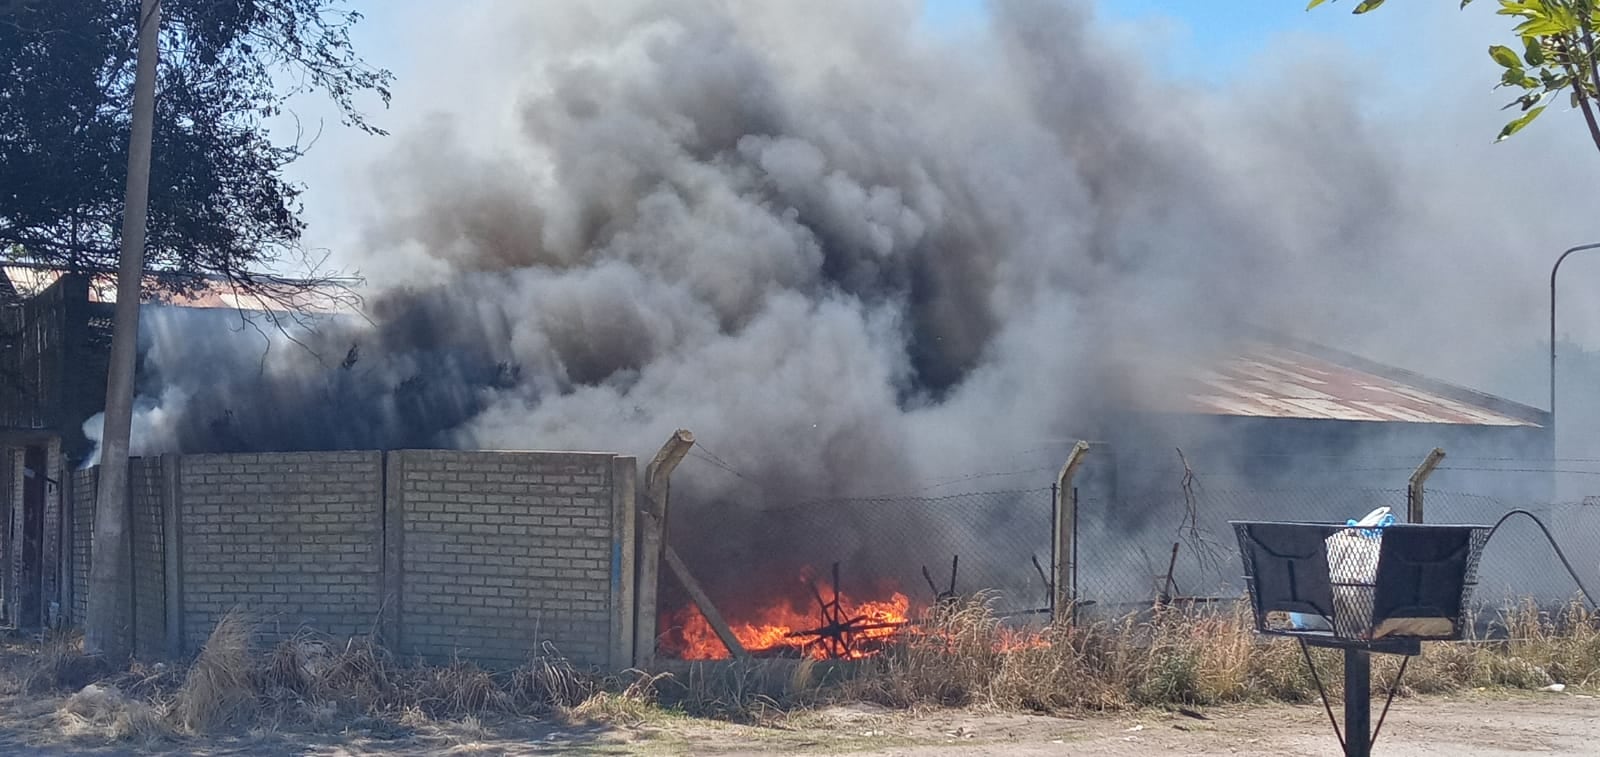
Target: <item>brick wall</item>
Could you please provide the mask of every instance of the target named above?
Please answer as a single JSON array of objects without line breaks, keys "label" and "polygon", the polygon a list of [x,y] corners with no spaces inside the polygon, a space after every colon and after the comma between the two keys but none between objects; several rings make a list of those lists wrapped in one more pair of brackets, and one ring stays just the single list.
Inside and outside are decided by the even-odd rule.
[{"label": "brick wall", "polygon": [[397,639],[401,652],[439,660],[456,654],[497,665],[515,665],[548,646],[581,664],[626,665],[632,649],[624,641],[630,634],[616,620],[630,615],[628,581],[619,580],[622,554],[631,549],[633,459],[604,454],[558,453],[407,451],[390,455],[389,524],[399,543],[390,546],[399,600]]},{"label": "brick wall", "polygon": [[216,621],[236,606],[261,626],[263,642],[285,637],[305,625],[333,635],[358,635],[372,630],[378,621],[380,583],[382,579],[382,460],[379,452],[186,455],[179,461],[178,488],[181,558],[182,643],[187,650],[199,650]]},{"label": "brick wall", "polygon": [[164,525],[163,458],[152,457],[130,460],[128,487],[129,496],[135,655],[148,660],[163,655],[166,640],[165,553]]},{"label": "brick wall", "polygon": [[[620,669],[632,663],[634,458],[594,453],[506,453],[407,451],[173,456],[132,461],[129,480],[135,653],[144,658],[196,652],[221,616],[235,607],[244,610],[261,631],[259,642],[269,643],[307,627],[338,637],[378,632],[398,653],[440,660],[457,654],[493,666],[514,665],[551,648],[580,664]],[[87,609],[97,470],[74,472],[67,496],[69,612],[80,623]]]},{"label": "brick wall", "polygon": [[81,624],[86,616],[94,516],[98,478],[98,467],[73,472],[71,479],[69,505],[72,539],[70,564],[72,589],[71,593],[72,605],[68,608],[71,621]]}]

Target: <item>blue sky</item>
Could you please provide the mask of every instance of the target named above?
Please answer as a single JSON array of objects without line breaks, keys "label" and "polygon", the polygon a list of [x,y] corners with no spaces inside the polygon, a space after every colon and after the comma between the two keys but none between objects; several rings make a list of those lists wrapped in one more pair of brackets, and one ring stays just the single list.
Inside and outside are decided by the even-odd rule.
[{"label": "blue sky", "polygon": [[[1284,38],[1304,36],[1346,44],[1355,49],[1369,48],[1394,31],[1392,25],[1377,17],[1356,18],[1337,3],[1307,12],[1303,0],[1100,0],[1094,4],[1098,16],[1131,31],[1146,30],[1156,42],[1152,55],[1167,73],[1184,79],[1215,82],[1235,75]],[[924,0],[928,20],[936,26],[951,29],[983,23],[986,0]]]},{"label": "blue sky", "polygon": [[[1306,12],[1304,0],[1095,0],[1096,15],[1116,25],[1132,36],[1152,38],[1152,59],[1168,74],[1191,81],[1216,82],[1234,76],[1285,39],[1314,38],[1324,43],[1342,44],[1356,50],[1370,49],[1396,33],[1405,9],[1384,9],[1375,15],[1358,18],[1347,12],[1352,1],[1328,4],[1314,11]],[[367,15],[356,31],[356,46],[369,61],[404,74],[408,68],[407,43],[437,9],[437,0],[352,0],[351,5]],[[926,16],[931,26],[951,33],[983,25],[987,0],[923,0]]]}]

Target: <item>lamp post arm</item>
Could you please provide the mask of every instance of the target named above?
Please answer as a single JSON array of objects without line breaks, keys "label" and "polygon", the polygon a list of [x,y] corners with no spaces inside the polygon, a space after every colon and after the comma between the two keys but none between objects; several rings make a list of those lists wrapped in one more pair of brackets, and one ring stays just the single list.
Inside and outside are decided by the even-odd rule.
[{"label": "lamp post arm", "polygon": [[1556,291],[1557,275],[1561,265],[1567,257],[1577,252],[1600,249],[1600,243],[1595,243],[1568,248],[1557,259],[1552,268],[1550,280],[1550,321],[1549,344],[1549,408],[1551,424],[1554,425],[1556,386]]}]

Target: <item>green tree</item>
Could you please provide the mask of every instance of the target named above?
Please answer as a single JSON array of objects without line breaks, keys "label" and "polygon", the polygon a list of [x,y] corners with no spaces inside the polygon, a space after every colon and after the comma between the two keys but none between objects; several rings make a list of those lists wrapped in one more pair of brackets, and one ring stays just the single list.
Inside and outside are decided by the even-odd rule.
[{"label": "green tree", "polygon": [[[300,248],[299,187],[283,178],[283,167],[303,154],[305,139],[279,144],[267,136],[266,120],[284,113],[289,98],[303,92],[322,92],[337,105],[345,123],[375,135],[383,132],[365,119],[357,101],[370,96],[388,105],[391,73],[369,66],[353,52],[349,31],[362,18],[338,0],[163,0],[146,263],[147,270],[225,276],[248,289],[257,285],[251,274]],[[0,247],[10,258],[82,270],[114,268],[117,257],[129,136],[138,0],[0,0]],[[192,277],[169,277],[177,289]]]},{"label": "green tree", "polygon": [[[1496,0],[1500,6],[1497,13],[1516,21],[1514,46],[1490,45],[1488,53],[1504,70],[1497,88],[1510,88],[1522,92],[1503,109],[1519,108],[1519,115],[1504,126],[1496,140],[1503,140],[1518,132],[1545,111],[1549,103],[1564,95],[1574,108],[1581,111],[1596,149],[1600,149],[1600,61],[1596,58],[1595,28],[1600,25],[1600,5],[1593,0]],[[1361,0],[1352,11],[1356,14],[1366,13],[1383,5],[1385,0]],[[1307,11],[1323,4],[1327,0],[1310,0]],[[1461,0],[1460,7],[1465,9],[1473,0]]]}]

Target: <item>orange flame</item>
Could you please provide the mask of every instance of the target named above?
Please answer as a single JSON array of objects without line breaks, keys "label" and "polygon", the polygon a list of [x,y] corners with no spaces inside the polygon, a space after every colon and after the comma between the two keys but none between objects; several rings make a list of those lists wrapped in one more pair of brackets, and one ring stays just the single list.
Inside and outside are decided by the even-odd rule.
[{"label": "orange flame", "polygon": [[[730,629],[743,647],[753,653],[789,653],[826,660],[829,652],[812,636],[794,636],[796,632],[815,629],[824,623],[815,608],[798,609],[781,599],[757,611],[748,618],[729,622]],[[892,592],[887,600],[858,602],[841,592],[839,602],[846,619],[861,617],[859,624],[868,627],[852,636],[855,642],[848,656],[852,658],[864,657],[872,652],[870,642],[864,650],[862,643],[890,638],[909,620],[911,610],[909,597],[899,592]],[[662,643],[664,650],[684,660],[716,660],[730,658],[730,653],[697,607],[691,604],[671,614],[663,625],[667,630]],[[824,597],[833,596],[830,586],[818,586]]]}]

